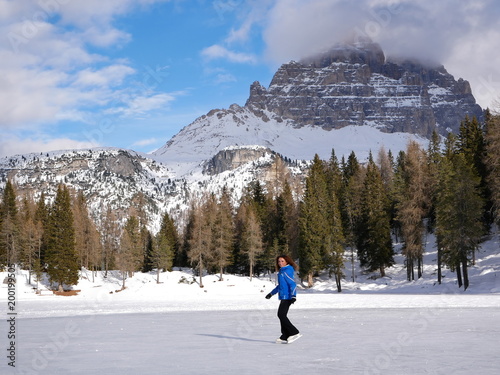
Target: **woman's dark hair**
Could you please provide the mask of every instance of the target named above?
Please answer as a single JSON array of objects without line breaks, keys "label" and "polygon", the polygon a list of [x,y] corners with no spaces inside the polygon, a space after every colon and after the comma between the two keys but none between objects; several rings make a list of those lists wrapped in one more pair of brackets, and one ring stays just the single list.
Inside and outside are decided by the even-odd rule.
[{"label": "woman's dark hair", "polygon": [[276,259],[276,269],[278,270],[282,267],[280,267],[278,262],[279,258],[283,258],[286,262],[287,264],[291,265],[294,269],[296,271],[298,270],[298,266],[293,260],[290,256],[286,255],[278,255]]}]

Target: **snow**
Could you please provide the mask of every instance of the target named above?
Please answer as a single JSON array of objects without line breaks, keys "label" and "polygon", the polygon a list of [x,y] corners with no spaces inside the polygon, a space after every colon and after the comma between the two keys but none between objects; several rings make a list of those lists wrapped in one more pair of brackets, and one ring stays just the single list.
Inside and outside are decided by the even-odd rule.
[{"label": "snow", "polygon": [[333,148],[340,161],[342,156],[348,157],[353,150],[360,161],[367,160],[370,151],[376,154],[382,146],[396,155],[402,150],[406,150],[409,140],[415,140],[426,148],[428,144],[428,140],[420,136],[408,133],[384,133],[377,129],[380,125],[367,120],[364,126],[351,125],[338,129],[326,130],[316,126],[294,127],[291,121],[279,119],[272,112],[262,111],[267,118],[267,122],[247,108],[232,106],[230,110],[220,110],[199,118],[172,138],[166,145],[149,156],[154,159],[169,166],[176,176],[189,178],[190,174],[200,169],[201,163],[213,157],[218,151],[231,146],[263,145],[282,155],[294,160],[312,160],[315,153],[327,161],[330,157]]},{"label": "snow", "polygon": [[[204,275],[202,289],[188,269],[160,273],[160,284],[156,284],[156,273],[137,273],[126,281],[126,289],[121,290],[121,274],[117,271],[110,272],[106,279],[99,271],[93,281],[91,271],[83,271],[74,296],[58,296],[50,293],[45,282],[38,284],[45,293],[35,294],[36,281],[28,285],[26,271],[17,270],[16,305],[16,369],[10,368],[5,354],[0,363],[0,374],[45,374],[50,375],[85,374],[287,374],[292,373],[331,374],[490,374],[499,372],[498,346],[500,310],[500,236],[496,234],[483,244],[470,271],[471,285],[467,291],[457,288],[455,274],[444,268],[443,284],[436,284],[434,238],[428,235],[423,278],[407,283],[401,255],[396,256],[396,265],[388,270],[385,279],[355,268],[355,281],[351,282],[351,264],[347,261],[342,293],[336,293],[335,281],[322,274],[310,290],[300,286],[297,301],[290,309],[289,317],[304,336],[291,345],[278,345],[273,342],[279,335],[276,298],[267,301],[264,297],[275,285],[275,274],[251,278],[239,275],[224,275],[224,281],[218,281],[219,275]],[[3,319],[1,324],[3,349],[8,348],[6,299],[2,298]],[[7,296],[7,285],[1,284],[0,294]],[[7,277],[4,271],[0,279]]]}]

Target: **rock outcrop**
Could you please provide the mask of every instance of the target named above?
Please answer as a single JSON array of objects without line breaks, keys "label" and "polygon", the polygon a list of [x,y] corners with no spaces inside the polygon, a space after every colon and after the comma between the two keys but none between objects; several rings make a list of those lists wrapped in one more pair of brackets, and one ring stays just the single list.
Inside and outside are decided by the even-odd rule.
[{"label": "rock outcrop", "polygon": [[226,171],[235,169],[242,165],[255,160],[266,155],[266,153],[272,154],[271,150],[265,147],[257,146],[252,147],[248,146],[249,147],[230,147],[220,151],[212,158],[208,161],[204,169],[205,173],[212,175],[218,174]]}]

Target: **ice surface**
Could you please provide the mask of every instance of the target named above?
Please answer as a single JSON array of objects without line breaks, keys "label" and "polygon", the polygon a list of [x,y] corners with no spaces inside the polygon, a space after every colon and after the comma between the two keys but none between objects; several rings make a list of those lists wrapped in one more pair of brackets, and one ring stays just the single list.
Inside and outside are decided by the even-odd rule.
[{"label": "ice surface", "polygon": [[[277,345],[274,340],[280,336],[276,296],[267,301],[264,297],[275,285],[275,275],[256,277],[225,275],[223,281],[218,281],[218,275],[203,276],[203,289],[188,269],[162,273],[158,285],[155,273],[137,273],[126,281],[127,289],[120,291],[121,281],[119,271],[109,272],[107,279],[99,272],[94,279],[90,271],[83,272],[77,287],[78,295],[69,297],[52,295],[43,281],[37,286],[45,292],[37,296],[32,288],[36,283],[28,284],[26,270],[16,273],[16,368],[9,367],[6,353],[8,348],[7,285],[0,285],[1,306],[0,341],[3,351],[0,362],[0,374],[87,375],[232,374],[306,374],[319,375],[384,374],[487,375],[499,373],[498,340],[500,336],[500,261],[499,236],[494,234],[477,253],[476,264],[469,268],[471,284],[467,291],[457,288],[455,274],[444,268],[443,284],[436,284],[434,239],[429,235],[423,278],[412,282],[406,282],[402,256],[396,255],[397,264],[387,270],[387,277],[381,278],[357,268],[355,281],[349,281],[351,264],[347,263],[342,293],[337,293],[334,280],[322,275],[311,289],[300,287],[296,303],[290,308],[289,317],[304,336],[292,345]],[[7,275],[3,271],[0,281]]]},{"label": "ice surface", "polygon": [[80,374],[119,374],[123,375],[156,374],[263,374],[284,374],[297,373],[321,375],[340,374],[494,374],[500,371],[498,347],[500,308],[428,308],[424,306],[418,308],[375,309],[367,308],[331,309],[309,309],[291,308],[289,316],[304,336],[292,345],[277,345],[274,341],[279,335],[279,324],[274,310],[179,312],[99,315],[27,319],[20,321],[18,373],[57,375]]}]

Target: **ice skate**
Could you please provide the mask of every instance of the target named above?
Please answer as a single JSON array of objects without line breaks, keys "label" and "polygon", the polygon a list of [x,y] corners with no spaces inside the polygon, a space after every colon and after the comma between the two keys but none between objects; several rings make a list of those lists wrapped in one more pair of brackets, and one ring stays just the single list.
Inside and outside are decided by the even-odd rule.
[{"label": "ice skate", "polygon": [[295,341],[301,337],[302,337],[302,334],[298,333],[298,334],[290,336],[287,340],[287,344],[288,342],[289,344]]}]

